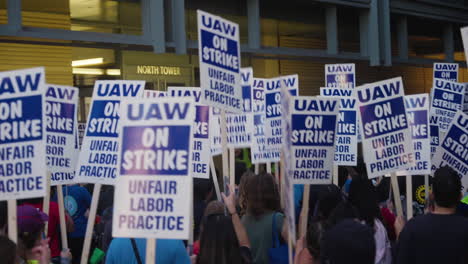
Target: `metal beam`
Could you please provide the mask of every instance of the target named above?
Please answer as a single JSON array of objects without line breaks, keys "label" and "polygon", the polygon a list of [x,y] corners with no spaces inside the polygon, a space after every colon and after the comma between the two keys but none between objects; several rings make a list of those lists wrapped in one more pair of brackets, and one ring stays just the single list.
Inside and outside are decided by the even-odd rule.
[{"label": "metal beam", "polygon": [[337,15],[337,10],[336,6],[326,7],[326,25],[327,47],[327,53],[332,54],[338,54],[338,36]]},{"label": "metal beam", "polygon": [[390,5],[389,0],[379,0],[380,21],[381,47],[381,55],[383,59],[385,66],[392,66],[392,59],[391,36],[390,13]]},{"label": "metal beam", "polygon": [[444,48],[445,57],[445,61],[453,62],[454,60],[454,31],[452,23],[448,23],[444,28],[443,38]]},{"label": "metal beam", "polygon": [[2,36],[23,37],[43,39],[50,39],[61,40],[78,41],[104,43],[126,44],[133,45],[151,45],[152,41],[141,36],[103,33],[74,31],[58,29],[45,28],[27,27],[23,27],[20,31],[16,32],[9,31],[2,32]]},{"label": "metal beam", "polygon": [[407,21],[407,17],[405,16],[401,16],[399,17],[398,18],[397,30],[398,42],[398,57],[403,60],[408,59],[408,34]]},{"label": "metal beam", "polygon": [[20,30],[21,30],[22,24],[21,4],[21,0],[8,0],[7,4],[7,8],[8,24],[9,30],[16,32]]},{"label": "metal beam", "polygon": [[247,0],[247,5],[248,27],[248,46],[253,49],[259,49],[261,45],[261,41],[260,36],[261,36],[260,17],[259,0]]},{"label": "metal beam", "polygon": [[379,27],[379,18],[378,11],[379,9],[378,0],[371,0],[369,18],[369,46],[370,66],[380,66],[380,50]]},{"label": "metal beam", "polygon": [[[362,8],[368,8],[369,6],[369,0],[314,0],[317,2],[325,3],[330,4],[346,6]],[[306,1],[309,2],[311,1]]]},{"label": "metal beam", "polygon": [[426,4],[416,1],[392,0],[390,4],[391,10],[392,13],[420,17],[443,21],[447,21],[464,24],[468,24],[468,17],[466,14],[466,10],[462,9],[457,9],[438,6],[431,4]]},{"label": "metal beam", "polygon": [[172,27],[173,39],[175,43],[175,50],[176,54],[187,54],[187,41],[186,37],[185,18],[185,5],[184,0],[171,0],[172,9],[171,7],[172,17]]},{"label": "metal beam", "polygon": [[359,16],[359,22],[360,42],[360,50],[361,56],[367,57],[369,54],[369,10],[361,10]]},{"label": "metal beam", "polygon": [[150,36],[154,52],[157,53],[166,53],[165,33],[164,12],[164,0],[150,0],[149,4],[150,18]]}]

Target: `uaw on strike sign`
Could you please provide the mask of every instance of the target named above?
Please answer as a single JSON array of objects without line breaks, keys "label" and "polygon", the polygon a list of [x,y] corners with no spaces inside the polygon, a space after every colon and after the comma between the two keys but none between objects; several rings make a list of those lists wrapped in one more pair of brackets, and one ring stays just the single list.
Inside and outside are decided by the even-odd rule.
[{"label": "uaw on strike sign", "polygon": [[166,98],[159,98],[157,102],[150,99],[135,99],[124,102],[122,106],[122,126],[119,140],[119,176],[117,180],[115,195],[115,205],[113,217],[113,237],[120,237],[180,239],[188,239],[191,219],[190,214],[192,203],[192,178],[189,174],[191,169],[191,148],[193,136],[192,126],[195,115],[195,108],[192,100],[184,98]]},{"label": "uaw on strike sign", "polygon": [[91,109],[89,113],[85,136],[83,141],[75,176],[77,182],[94,183],[114,185],[117,174],[117,155],[119,130],[120,108],[121,101],[125,98],[137,97],[141,98],[144,91],[144,81],[96,81],[95,84]]},{"label": "uaw on strike sign", "polygon": [[465,191],[468,186],[468,115],[460,111],[458,111],[453,120],[446,135],[436,153],[433,157],[432,164],[432,173],[438,168],[448,165],[456,171],[462,179],[462,181]]},{"label": "uaw on strike sign", "polygon": [[354,88],[356,83],[355,70],[355,64],[325,64],[325,82],[326,87],[341,88]]},{"label": "uaw on strike sign", "polygon": [[327,98],[298,96],[293,98],[290,106],[291,120],[292,125],[291,130],[292,153],[293,163],[291,167],[292,171],[292,182],[295,184],[331,184],[334,155],[334,148],[336,137],[336,129],[339,111],[339,100],[334,98]]},{"label": "uaw on strike sign", "polygon": [[357,87],[357,97],[360,116],[363,141],[364,156],[369,179],[393,172],[406,169],[414,165],[415,160],[411,135],[411,131],[406,112],[404,101],[404,90],[401,77],[398,77]]},{"label": "uaw on strike sign", "polygon": [[236,113],[242,113],[243,109],[242,91],[240,88],[240,59],[239,28],[238,24],[232,22],[211,14],[198,10],[198,29],[200,69],[200,80],[202,91],[202,98],[201,103]]},{"label": "uaw on strike sign", "polygon": [[46,99],[45,105],[46,143],[46,149],[47,165],[51,174],[51,185],[64,184],[68,184],[73,183],[77,157],[78,156],[77,143],[78,129],[76,128],[77,124],[77,109],[79,94],[78,88],[66,86],[61,86],[48,84],[45,95]]},{"label": "uaw on strike sign", "polygon": [[463,106],[463,98],[465,91],[465,85],[460,83],[439,79],[434,79],[434,85],[432,91],[432,97],[431,114],[437,118],[437,124],[441,132],[446,132],[453,118],[458,110],[462,110]]},{"label": "uaw on strike sign", "polygon": [[190,172],[191,177],[209,179],[209,163],[211,159],[210,148],[209,128],[210,118],[210,107],[205,105],[200,104],[201,90],[197,87],[168,87],[168,94],[172,97],[179,97],[192,98],[195,103],[195,115],[193,125],[193,145],[191,146],[192,152],[191,158],[192,164],[192,169]]},{"label": "uaw on strike sign", "polygon": [[320,88],[320,95],[323,96],[334,97],[340,100],[340,110],[335,149],[335,165],[357,166],[357,103],[354,95],[353,97],[354,90],[350,89],[330,88]]},{"label": "uaw on strike sign", "polygon": [[4,72],[0,72],[0,200],[20,199],[45,196],[46,191],[45,183],[46,179],[45,130],[44,121],[45,117],[44,106],[45,77],[44,68],[34,68],[32,69]]}]

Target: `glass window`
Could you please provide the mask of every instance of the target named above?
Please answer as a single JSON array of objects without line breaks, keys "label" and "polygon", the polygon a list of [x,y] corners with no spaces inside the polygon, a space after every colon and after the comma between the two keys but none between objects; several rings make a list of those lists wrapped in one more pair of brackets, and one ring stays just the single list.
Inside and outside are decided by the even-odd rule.
[{"label": "glass window", "polygon": [[359,20],[359,9],[351,8],[343,8],[339,7],[337,11],[338,25],[338,48],[340,52],[360,52],[360,43]]},{"label": "glass window", "polygon": [[[141,14],[141,0],[127,0],[123,1],[105,0],[22,0],[23,22],[23,26],[49,28],[108,33],[126,34],[133,35],[142,35]],[[1,2],[6,0],[0,0],[0,9],[1,7]],[[0,19],[2,17],[0,12]]]},{"label": "glass window", "polygon": [[6,8],[7,0],[0,0],[0,24],[7,24],[7,15]]},{"label": "glass window", "polygon": [[185,14],[186,18],[186,24],[187,40],[198,40],[197,29],[197,15],[196,10],[199,9],[222,17],[226,19],[234,22],[239,24],[240,32],[240,39],[241,43],[248,43],[248,21],[247,16],[246,1],[223,1],[221,6],[219,1],[213,0],[192,0],[190,1],[186,1],[186,10]]},{"label": "glass window", "polygon": [[413,17],[408,17],[408,39],[409,57],[420,57],[432,59],[444,59],[445,57],[442,38],[443,34],[443,26],[442,22],[438,21],[431,20]]}]

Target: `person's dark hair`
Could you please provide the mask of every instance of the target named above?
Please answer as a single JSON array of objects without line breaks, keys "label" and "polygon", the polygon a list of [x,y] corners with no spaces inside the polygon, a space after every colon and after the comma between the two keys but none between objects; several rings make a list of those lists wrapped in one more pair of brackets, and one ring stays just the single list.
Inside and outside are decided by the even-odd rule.
[{"label": "person's dark hair", "polygon": [[350,263],[369,264],[374,264],[375,258],[375,248],[376,248],[373,229],[370,227],[353,220],[347,219],[336,225],[325,233],[322,245],[322,259],[321,263],[334,264],[346,264]]},{"label": "person's dark hair", "polygon": [[194,178],[193,184],[194,192],[194,200],[197,201],[201,201],[206,200],[208,196],[212,191],[214,187],[211,179]]},{"label": "person's dark hair", "polygon": [[37,241],[41,238],[41,234],[43,230],[39,231],[38,231],[30,233],[27,232],[21,233],[18,234],[19,241],[18,239],[18,244],[22,250],[26,250],[26,251],[30,250],[35,246]]},{"label": "person's dark hair", "polygon": [[252,215],[257,218],[261,216],[261,215],[270,211],[281,211],[280,202],[280,197],[277,185],[276,185],[274,177],[270,174],[266,173],[262,173],[257,175],[253,176],[249,179],[245,194],[246,195],[247,213]]},{"label": "person's dark hair", "polygon": [[323,235],[325,231],[323,223],[319,221],[315,221],[311,223],[310,223],[307,230],[306,237],[306,245],[309,252],[314,258],[315,259],[319,260],[320,258],[321,252],[321,246],[323,238]]},{"label": "person's dark hair", "polygon": [[247,202],[246,197],[247,187],[249,184],[249,180],[256,175],[250,170],[249,170],[243,174],[240,180],[239,189],[238,203],[239,202],[241,216],[245,214],[247,209]]},{"label": "person's dark hair", "polygon": [[331,228],[342,221],[346,219],[358,219],[359,215],[358,211],[350,202],[346,201],[342,201],[337,206],[331,213],[328,219],[326,226],[327,229]]},{"label": "person's dark hair", "polygon": [[228,217],[222,214],[213,214],[206,217],[203,222],[204,229],[203,230],[200,237],[200,251],[197,257],[197,264],[209,264],[213,263],[230,264],[236,264],[243,263],[241,255],[239,243],[230,217]]},{"label": "person's dark hair", "polygon": [[460,177],[457,174],[453,169],[447,166],[445,166],[436,170],[434,174],[432,190],[434,195],[434,199],[436,204],[441,207],[450,208],[456,207],[459,202],[462,188]]},{"label": "person's dark hair", "polygon": [[2,260],[1,264],[2,263],[7,264],[16,264],[17,262],[17,251],[15,243],[5,236],[0,236],[0,256]]},{"label": "person's dark hair", "polygon": [[330,215],[330,214],[343,199],[343,196],[340,190],[336,185],[331,184],[329,185],[323,186],[318,195],[317,214],[318,220],[322,221],[326,221]]},{"label": "person's dark hair", "polygon": [[358,211],[359,215],[359,219],[365,221],[366,224],[372,227],[374,226],[374,221],[376,218],[382,221],[382,217],[378,203],[377,193],[375,188],[369,179],[352,179],[350,186],[350,190],[348,198],[351,203]]},{"label": "person's dark hair", "polygon": [[8,212],[7,206],[7,202],[5,201],[0,201],[0,229],[2,229],[6,227],[7,223],[7,210]]}]

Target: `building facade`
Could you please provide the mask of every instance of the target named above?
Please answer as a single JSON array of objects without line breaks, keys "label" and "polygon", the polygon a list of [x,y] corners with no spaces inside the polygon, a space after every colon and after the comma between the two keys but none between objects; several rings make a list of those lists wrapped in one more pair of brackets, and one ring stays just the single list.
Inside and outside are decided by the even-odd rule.
[{"label": "building facade", "polygon": [[72,85],[80,88],[80,120],[86,119],[94,81],[100,79],[139,79],[147,81],[147,89],[164,90],[169,86],[199,86],[196,10],[201,9],[237,22],[240,26],[242,59],[242,66],[253,66],[255,77],[272,77],[283,74],[300,74],[300,95],[318,95],[320,87],[324,85],[324,65],[328,63],[356,63],[357,85],[402,75],[407,94],[429,92],[432,85],[432,64],[439,61],[456,62],[461,64],[459,82],[468,82],[468,76],[459,28],[468,24],[468,0],[462,0],[228,0],[32,0],[0,0],[0,71],[39,66],[46,66],[47,82],[55,84]]}]

